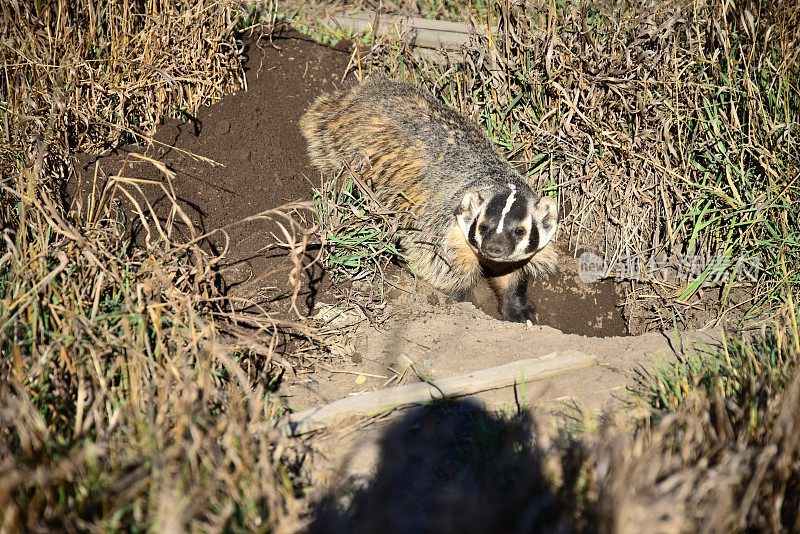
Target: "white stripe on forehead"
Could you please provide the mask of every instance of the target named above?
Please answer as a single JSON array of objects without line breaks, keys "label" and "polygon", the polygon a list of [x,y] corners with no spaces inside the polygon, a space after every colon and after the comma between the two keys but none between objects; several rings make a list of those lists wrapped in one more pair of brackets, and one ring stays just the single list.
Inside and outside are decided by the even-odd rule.
[{"label": "white stripe on forehead", "polygon": [[516,194],[516,186],[510,182],[508,185],[511,191],[508,197],[504,208],[501,214],[500,220],[497,227],[496,233],[498,234],[502,233],[504,224],[504,218],[509,212],[515,200]]}]

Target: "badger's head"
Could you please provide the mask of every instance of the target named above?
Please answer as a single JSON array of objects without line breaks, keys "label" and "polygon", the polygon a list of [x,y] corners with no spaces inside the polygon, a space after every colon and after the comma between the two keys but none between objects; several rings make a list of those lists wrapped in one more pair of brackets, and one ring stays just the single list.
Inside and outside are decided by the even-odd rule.
[{"label": "badger's head", "polygon": [[509,182],[507,185],[483,189],[470,190],[466,192],[455,213],[459,226],[467,241],[479,257],[494,262],[518,262],[528,259],[548,244],[555,235],[557,224],[557,211],[555,201],[548,197],[539,198],[530,188]]}]

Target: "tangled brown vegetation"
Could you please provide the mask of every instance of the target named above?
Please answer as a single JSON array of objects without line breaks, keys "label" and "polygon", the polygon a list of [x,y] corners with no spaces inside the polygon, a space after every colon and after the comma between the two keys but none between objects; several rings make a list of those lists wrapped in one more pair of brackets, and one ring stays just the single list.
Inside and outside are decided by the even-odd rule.
[{"label": "tangled brown vegetation", "polygon": [[[800,339],[795,315],[789,312],[772,331],[749,343],[727,341],[721,352],[709,353],[705,362],[693,364],[706,368],[687,387],[679,407],[658,412],[656,417],[640,423],[632,435],[610,427],[595,438],[589,456],[596,499],[593,514],[612,519],[608,526],[618,532],[636,532],[644,524],[644,530],[656,532],[790,532],[800,529],[800,414],[797,409],[800,398]],[[673,369],[684,373],[686,364],[682,362]]]},{"label": "tangled brown vegetation", "polygon": [[[197,108],[242,85],[242,48],[234,33],[238,16],[232,1],[24,2],[13,0],[0,5],[3,65],[0,206],[2,241],[0,257],[0,530],[128,530],[145,526],[157,530],[244,528],[249,531],[271,527],[283,515],[285,498],[294,492],[268,421],[275,410],[267,393],[288,363],[272,353],[284,333],[308,334],[306,326],[279,321],[268,313],[245,314],[218,292],[214,258],[199,245],[203,238],[177,204],[169,169],[151,160],[163,173],[163,182],[146,182],[120,175],[95,185],[87,204],[67,206],[64,186],[73,176],[73,151],[99,151],[126,141],[144,142],[164,115],[196,112]],[[299,258],[308,231],[295,215],[309,206],[294,205],[253,216],[282,228],[292,259]],[[172,202],[166,217],[159,219],[141,192],[144,187],[159,187]],[[119,199],[128,201],[130,216],[140,220],[144,237],[137,247],[131,245]]]}]

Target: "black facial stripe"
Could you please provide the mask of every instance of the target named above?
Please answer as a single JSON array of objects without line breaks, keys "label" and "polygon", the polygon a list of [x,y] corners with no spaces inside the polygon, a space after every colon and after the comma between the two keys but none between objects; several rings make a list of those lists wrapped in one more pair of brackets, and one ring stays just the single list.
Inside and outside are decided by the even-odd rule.
[{"label": "black facial stripe", "polygon": [[[528,196],[518,190],[515,194],[514,201],[509,210],[505,215],[503,223],[503,230],[510,229],[517,226],[529,216],[529,201]],[[485,210],[485,222],[490,222],[496,227],[499,223],[505,209],[508,198],[508,194],[495,194],[487,203]]]},{"label": "black facial stripe", "polygon": [[478,223],[478,218],[476,217],[469,228],[469,232],[467,237],[469,244],[478,249],[478,244],[476,238],[476,234]]},{"label": "black facial stripe", "polygon": [[515,201],[506,217],[506,221],[513,221],[515,226],[520,222],[524,220],[528,215],[528,204],[526,199],[519,195],[515,200]]},{"label": "black facial stripe", "polygon": [[531,229],[529,237],[528,244],[526,248],[526,253],[532,253],[536,251],[538,247],[539,243],[539,234],[538,229],[534,224]]},{"label": "black facial stripe", "polygon": [[496,227],[504,210],[507,197],[500,195],[496,195],[488,202],[484,212],[485,220],[493,222],[492,226]]}]

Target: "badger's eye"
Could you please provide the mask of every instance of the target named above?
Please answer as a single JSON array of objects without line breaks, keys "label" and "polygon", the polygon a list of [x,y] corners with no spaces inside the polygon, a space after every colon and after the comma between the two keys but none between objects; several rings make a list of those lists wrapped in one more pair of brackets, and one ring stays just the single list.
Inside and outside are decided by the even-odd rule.
[{"label": "badger's eye", "polygon": [[525,232],[525,229],[522,227],[516,227],[513,231],[514,236],[519,237],[520,237],[524,236]]},{"label": "badger's eye", "polygon": [[478,229],[481,234],[484,234],[488,232],[489,230],[489,225],[485,223],[481,223],[480,225],[479,223]]}]

